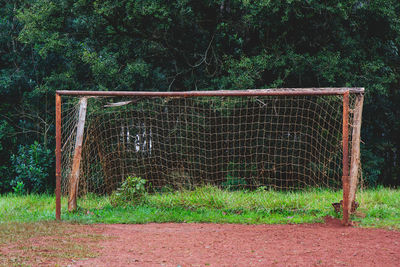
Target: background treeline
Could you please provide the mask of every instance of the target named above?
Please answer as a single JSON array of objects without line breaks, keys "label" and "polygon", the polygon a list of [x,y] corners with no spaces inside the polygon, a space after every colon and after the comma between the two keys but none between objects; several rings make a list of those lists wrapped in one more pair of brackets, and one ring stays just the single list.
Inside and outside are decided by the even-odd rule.
[{"label": "background treeline", "polygon": [[400,179],[400,2],[396,0],[335,0],[331,1],[295,0],[278,1],[258,0],[149,0],[145,1],[35,0],[0,0],[0,191],[23,190],[34,192],[51,191],[54,179],[54,91],[62,89],[77,90],[204,90],[285,87],[357,86],[366,88],[362,136],[362,156],[364,176],[368,184],[400,185]]}]

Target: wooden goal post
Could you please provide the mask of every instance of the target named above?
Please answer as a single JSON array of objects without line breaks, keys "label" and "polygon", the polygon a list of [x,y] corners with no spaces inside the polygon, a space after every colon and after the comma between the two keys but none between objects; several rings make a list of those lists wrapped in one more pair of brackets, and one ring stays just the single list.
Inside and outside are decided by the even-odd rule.
[{"label": "wooden goal post", "polygon": [[[60,221],[61,215],[61,171],[63,167],[61,158],[62,150],[62,96],[73,96],[80,97],[79,104],[79,117],[74,132],[75,144],[69,181],[68,211],[76,210],[76,199],[78,194],[79,176],[82,150],[82,146],[85,124],[87,106],[89,97],[97,97],[154,98],[158,97],[171,98],[219,97],[276,97],[281,96],[285,97],[306,96],[342,96],[342,120],[342,177],[343,199],[343,225],[350,225],[350,216],[352,204],[355,200],[356,191],[360,168],[360,141],[362,110],[364,93],[364,88],[280,88],[274,89],[234,90],[204,91],[166,92],[126,91],[56,91],[56,219]],[[355,97],[351,107],[349,101],[350,95]],[[351,142],[349,145],[349,136],[351,136]]]}]

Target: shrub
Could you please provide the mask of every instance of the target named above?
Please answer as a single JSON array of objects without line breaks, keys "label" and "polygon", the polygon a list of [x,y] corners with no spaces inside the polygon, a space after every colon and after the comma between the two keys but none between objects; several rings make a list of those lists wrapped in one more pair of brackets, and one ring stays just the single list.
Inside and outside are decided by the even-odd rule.
[{"label": "shrub", "polygon": [[11,191],[12,187],[11,186],[11,175],[10,168],[7,168],[9,167],[2,165],[4,166],[0,166],[0,194]]},{"label": "shrub", "polygon": [[43,193],[49,189],[49,182],[48,180],[49,174],[53,161],[52,153],[49,149],[45,149],[42,145],[35,141],[32,145],[23,145],[19,146],[18,153],[17,155],[12,155],[11,159],[13,166],[13,170],[17,176],[11,181],[11,185],[14,188],[21,188],[21,183],[23,184],[23,188],[25,192],[30,193]]},{"label": "shrub", "polygon": [[363,175],[365,180],[364,181],[368,186],[372,186],[373,187],[377,186],[380,175],[381,175],[384,164],[384,158],[380,157],[379,156],[368,149],[362,149],[362,161]]},{"label": "shrub", "polygon": [[16,133],[13,128],[6,120],[2,119],[0,122],[0,194],[11,191],[12,190],[11,183],[12,177],[13,179],[12,172],[10,166],[11,162],[9,161],[10,155],[16,146],[15,147],[16,141]]},{"label": "shrub", "polygon": [[119,206],[134,205],[142,203],[146,194],[145,184],[146,180],[139,177],[134,177],[128,176],[124,182],[122,183],[121,187],[114,191],[110,197],[110,201],[113,206]]},{"label": "shrub", "polygon": [[247,183],[245,179],[241,178],[234,177],[229,174],[228,174],[225,182],[222,182],[222,185],[225,189],[233,191],[238,190],[242,190],[246,188]]},{"label": "shrub", "polygon": [[22,182],[17,182],[16,186],[12,187],[14,193],[18,195],[24,195],[26,192],[24,187],[25,187],[24,183]]},{"label": "shrub", "polygon": [[242,175],[236,170],[242,169],[244,170],[251,169],[251,165],[250,168],[244,164],[243,165],[239,167],[238,163],[230,162],[228,164],[228,172],[226,177],[226,181],[221,184],[223,188],[233,191],[236,190],[240,190],[245,189],[245,188],[247,184],[246,180],[243,178],[238,178]]}]

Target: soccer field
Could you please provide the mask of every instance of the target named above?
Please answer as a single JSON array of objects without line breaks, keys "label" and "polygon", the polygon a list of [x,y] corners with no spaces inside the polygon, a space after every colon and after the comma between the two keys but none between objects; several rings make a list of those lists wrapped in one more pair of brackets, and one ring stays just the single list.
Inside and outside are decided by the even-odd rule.
[{"label": "soccer field", "polygon": [[284,266],[297,264],[333,266],[347,264],[354,266],[376,265],[395,266],[399,262],[400,226],[400,191],[386,188],[369,189],[359,192],[357,199],[361,205],[352,219],[355,227],[341,227],[339,217],[329,205],[341,197],[341,191],[319,190],[295,193],[268,191],[260,192],[226,191],[211,187],[196,190],[147,195],[142,203],[136,206],[113,207],[108,197],[89,195],[79,201],[78,212],[67,213],[67,200],[62,198],[63,222],[54,222],[54,196],[48,195],[17,196],[12,194],[1,196],[0,201],[0,265],[34,265],[47,264],[99,266],[103,265],[162,266],[260,266],[271,265]]}]

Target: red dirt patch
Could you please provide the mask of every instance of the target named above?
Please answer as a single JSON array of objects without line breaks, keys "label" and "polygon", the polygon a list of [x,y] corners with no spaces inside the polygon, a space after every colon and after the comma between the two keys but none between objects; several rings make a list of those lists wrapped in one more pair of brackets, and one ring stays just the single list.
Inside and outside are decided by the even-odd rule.
[{"label": "red dirt patch", "polygon": [[87,226],[91,231],[111,237],[101,243],[100,257],[74,262],[74,266],[208,266],[400,266],[400,232],[362,228],[344,227],[336,220],[327,218],[327,224],[277,225],[192,224],[177,224],[173,223],[134,225],[99,225]]}]

